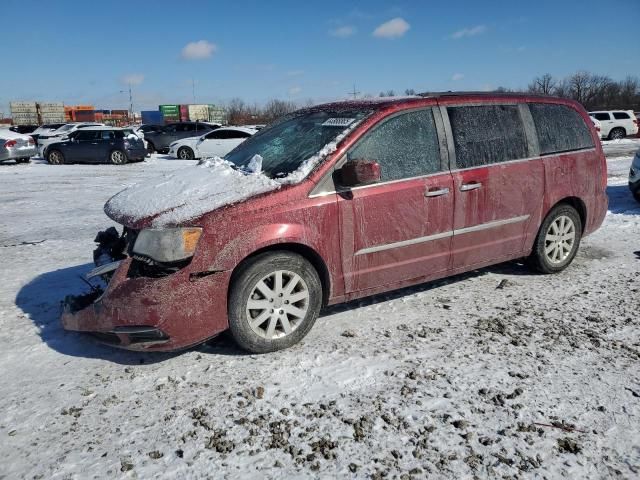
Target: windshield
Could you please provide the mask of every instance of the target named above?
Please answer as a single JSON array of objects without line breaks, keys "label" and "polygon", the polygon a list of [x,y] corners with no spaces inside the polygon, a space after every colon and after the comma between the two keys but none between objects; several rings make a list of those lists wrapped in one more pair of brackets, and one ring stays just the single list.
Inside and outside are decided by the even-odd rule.
[{"label": "windshield", "polygon": [[61,126],[58,130],[58,131],[63,132],[67,131],[71,129],[76,125],[74,124],[68,124]]},{"label": "windshield", "polygon": [[247,167],[255,155],[260,155],[262,159],[262,172],[272,178],[281,178],[298,169],[305,161],[316,155],[327,145],[336,139],[339,135],[355,125],[372,112],[364,110],[325,110],[291,114],[272,126],[263,129],[226,155],[225,159],[240,167]]}]

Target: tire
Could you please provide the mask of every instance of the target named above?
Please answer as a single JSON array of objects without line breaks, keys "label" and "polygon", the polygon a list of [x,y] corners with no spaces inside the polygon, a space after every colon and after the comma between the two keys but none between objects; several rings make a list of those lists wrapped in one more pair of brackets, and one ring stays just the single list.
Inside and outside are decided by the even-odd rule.
[{"label": "tire", "polygon": [[626,134],[625,128],[617,127],[610,131],[609,136],[608,135],[609,140],[621,139],[625,138]]},{"label": "tire", "polygon": [[529,260],[530,266],[539,272],[547,274],[561,272],[573,261],[579,247],[582,233],[582,222],[580,216],[574,207],[567,204],[559,204],[550,211],[542,223],[536,238]]},{"label": "tire", "polygon": [[[322,286],[317,271],[303,256],[290,252],[278,251],[260,254],[247,261],[234,276],[230,290],[228,314],[230,331],[238,345],[243,349],[252,353],[267,353],[287,348],[299,342],[310,331],[318,316],[322,303]],[[280,278],[280,287],[276,287],[277,278]],[[250,308],[249,300],[255,308]],[[252,318],[255,325],[249,324]],[[289,286],[293,291],[287,293]]]},{"label": "tire", "polygon": [[16,160],[17,163],[30,163],[30,158],[21,158]]},{"label": "tire", "polygon": [[182,160],[192,160],[195,158],[193,150],[191,148],[184,146],[185,147],[180,147],[177,152],[177,157]]},{"label": "tire", "polygon": [[632,192],[633,196],[636,201],[640,203],[640,190],[636,190],[638,191]]},{"label": "tire", "polygon": [[109,156],[109,160],[112,164],[117,165],[123,165],[127,163],[127,157],[125,153],[121,150],[113,150],[110,154]]},{"label": "tire", "polygon": [[61,165],[65,163],[65,159],[63,153],[58,150],[51,150],[51,151],[47,153],[47,160],[49,164],[56,165]]},{"label": "tire", "polygon": [[153,143],[149,141],[147,141],[147,153],[150,155],[156,152],[156,151],[155,147]]}]

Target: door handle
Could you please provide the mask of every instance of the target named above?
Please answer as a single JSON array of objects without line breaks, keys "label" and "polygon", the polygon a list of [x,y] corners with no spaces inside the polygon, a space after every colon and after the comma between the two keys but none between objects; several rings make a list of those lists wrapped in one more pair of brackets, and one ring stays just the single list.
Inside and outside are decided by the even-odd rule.
[{"label": "door handle", "polygon": [[471,183],[462,184],[460,187],[460,191],[469,191],[478,189],[482,187],[482,183],[478,182],[469,182]]},{"label": "door handle", "polygon": [[448,194],[449,192],[449,188],[434,188],[436,189],[431,189],[426,191],[424,194],[425,197],[436,197]]}]

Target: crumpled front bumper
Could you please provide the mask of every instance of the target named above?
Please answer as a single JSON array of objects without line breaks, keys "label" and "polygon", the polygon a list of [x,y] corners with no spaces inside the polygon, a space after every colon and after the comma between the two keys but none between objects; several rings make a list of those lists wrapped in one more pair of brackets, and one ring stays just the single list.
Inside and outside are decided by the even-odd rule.
[{"label": "crumpled front bumper", "polygon": [[196,275],[187,267],[163,278],[152,278],[146,277],[130,278],[128,274],[132,259],[126,258],[114,274],[106,290],[96,298],[85,298],[78,302],[78,297],[66,298],[61,319],[64,330],[91,333],[100,340],[115,346],[133,350],[154,351],[170,351],[182,349],[206,341],[228,328],[227,309],[227,293],[231,272],[227,271]]}]

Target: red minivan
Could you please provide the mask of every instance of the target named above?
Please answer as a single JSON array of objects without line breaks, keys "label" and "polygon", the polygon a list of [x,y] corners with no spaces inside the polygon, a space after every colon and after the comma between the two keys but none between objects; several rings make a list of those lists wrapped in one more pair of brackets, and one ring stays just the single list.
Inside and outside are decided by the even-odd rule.
[{"label": "red minivan", "polygon": [[201,343],[229,329],[242,349],[259,353],[290,347],[310,331],[322,307],[524,257],[538,272],[555,273],[565,269],[574,258],[581,238],[599,228],[607,211],[605,156],[592,122],[579,103],[558,98],[498,93],[446,93],[326,104],[294,112],[260,132],[223,158],[207,160],[156,181],[132,186],[112,198],[105,206],[105,213],[125,228],[111,249],[111,261],[95,269],[89,276],[111,277],[103,291],[67,299],[62,321],[65,329],[92,333],[106,343],[137,350],[175,350]]}]

